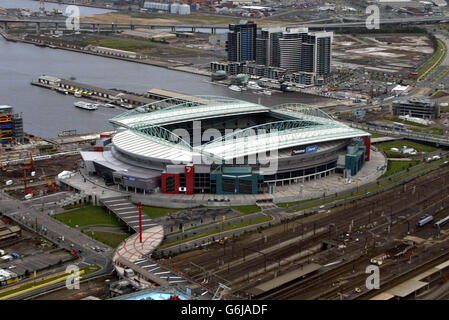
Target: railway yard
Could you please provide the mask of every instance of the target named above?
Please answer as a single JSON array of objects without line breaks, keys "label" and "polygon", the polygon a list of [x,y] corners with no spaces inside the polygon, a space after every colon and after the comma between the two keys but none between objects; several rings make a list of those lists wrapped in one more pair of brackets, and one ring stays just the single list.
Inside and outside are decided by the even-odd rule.
[{"label": "railway yard", "polygon": [[[425,214],[433,215],[436,221],[449,215],[449,171],[447,167],[442,167],[433,173],[414,180],[401,186],[356,202],[309,216],[290,216],[290,220],[274,227],[197,250],[182,254],[170,259],[172,266],[189,277],[214,289],[221,283],[231,288],[228,293],[229,298],[258,299],[363,299],[372,297],[416,274],[424,271],[439,263],[449,260],[449,243],[446,232],[434,227],[433,222],[418,228],[417,223]],[[365,287],[365,281],[368,275],[365,271],[371,259],[385,253],[389,256],[380,267],[380,289],[368,291]],[[269,213],[270,209],[265,209],[264,213]]]}]

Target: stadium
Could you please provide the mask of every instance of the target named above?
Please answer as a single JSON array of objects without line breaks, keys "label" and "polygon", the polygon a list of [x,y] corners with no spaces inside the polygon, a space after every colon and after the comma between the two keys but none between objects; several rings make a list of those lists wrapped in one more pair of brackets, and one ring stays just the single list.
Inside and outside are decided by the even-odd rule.
[{"label": "stadium", "polygon": [[370,134],[340,123],[318,108],[297,103],[292,103],[269,107],[254,103],[225,97],[207,96],[181,96],[159,101],[139,107],[110,119],[115,134],[102,137],[92,151],[82,151],[82,155],[86,169],[91,174],[102,177],[107,185],[117,185],[118,189],[145,194],[159,192],[170,194],[246,194],[273,193],[276,186],[293,184],[338,174],[348,177],[356,174],[370,158]]}]

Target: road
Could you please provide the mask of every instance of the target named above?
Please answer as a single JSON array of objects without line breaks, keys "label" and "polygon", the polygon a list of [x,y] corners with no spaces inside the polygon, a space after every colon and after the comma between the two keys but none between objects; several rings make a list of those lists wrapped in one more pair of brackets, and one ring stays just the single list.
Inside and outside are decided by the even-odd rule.
[{"label": "road", "polygon": [[[64,237],[64,242],[60,242],[60,247],[67,249],[73,248],[79,252],[81,249],[79,266],[83,267],[87,264],[97,264],[103,269],[97,273],[108,272],[112,269],[111,259],[113,254],[113,249],[107,247],[102,243],[95,240],[89,237],[78,230],[70,227],[54,219],[47,214],[37,210],[29,204],[12,198],[8,195],[2,192],[0,195],[0,212],[29,227],[33,227],[37,223],[40,234],[43,236],[41,226],[46,229],[46,237],[55,240],[59,237]],[[97,246],[103,248],[103,252],[97,252],[91,248]]]}]

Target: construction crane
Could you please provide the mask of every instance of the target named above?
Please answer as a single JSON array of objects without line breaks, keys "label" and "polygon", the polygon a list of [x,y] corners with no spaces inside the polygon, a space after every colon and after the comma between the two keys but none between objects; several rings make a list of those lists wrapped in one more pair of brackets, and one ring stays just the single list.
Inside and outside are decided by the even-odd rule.
[{"label": "construction crane", "polygon": [[31,164],[23,169],[24,179],[24,188],[25,194],[34,194],[34,190],[28,190],[27,172],[27,171],[31,171],[30,172],[34,169],[34,162],[32,152],[30,152],[30,159],[29,164]]},{"label": "construction crane", "polygon": [[42,174],[42,175],[41,179],[45,179],[44,180],[47,184],[47,185],[52,192],[54,192],[56,189],[55,185],[55,181],[54,180],[50,181],[47,176],[43,168],[41,168]]}]

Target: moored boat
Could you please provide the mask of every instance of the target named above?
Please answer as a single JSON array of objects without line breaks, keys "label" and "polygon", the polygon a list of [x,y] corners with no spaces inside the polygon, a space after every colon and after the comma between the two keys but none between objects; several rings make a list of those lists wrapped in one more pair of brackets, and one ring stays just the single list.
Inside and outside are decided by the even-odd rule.
[{"label": "moored boat", "polygon": [[98,107],[97,106],[87,102],[82,101],[78,101],[74,103],[74,106],[81,109],[92,111],[97,110]]},{"label": "moored boat", "polygon": [[241,92],[242,90],[239,86],[235,85],[232,85],[228,87],[229,89],[237,92]]},{"label": "moored boat", "polygon": [[268,95],[272,95],[272,92],[269,90],[263,90],[263,94]]}]

